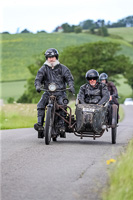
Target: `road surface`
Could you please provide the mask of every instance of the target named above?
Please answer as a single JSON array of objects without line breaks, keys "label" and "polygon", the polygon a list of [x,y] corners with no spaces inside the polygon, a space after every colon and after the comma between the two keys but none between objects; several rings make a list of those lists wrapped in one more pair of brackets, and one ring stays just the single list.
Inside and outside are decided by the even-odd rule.
[{"label": "road surface", "polygon": [[124,151],[125,147],[131,138],[133,138],[133,106],[123,106],[125,113],[125,118],[122,123],[119,123],[117,138],[117,144],[111,144],[111,132],[105,132],[103,136],[95,140],[91,138],[85,138],[81,139],[73,134],[67,133],[67,139],[59,138],[57,142],[51,142],[50,145],[45,145],[44,139],[37,139],[37,132],[32,128],[23,129],[5,130],[1,132],[1,200],[94,200],[101,199],[101,192],[103,187],[105,186],[108,179],[108,165],[106,165],[106,161],[112,158],[117,160],[117,156]]}]

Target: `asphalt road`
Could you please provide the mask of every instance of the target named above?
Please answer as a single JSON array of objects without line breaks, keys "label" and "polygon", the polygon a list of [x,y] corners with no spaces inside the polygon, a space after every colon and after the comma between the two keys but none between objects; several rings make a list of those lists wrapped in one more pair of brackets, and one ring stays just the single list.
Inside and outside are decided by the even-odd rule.
[{"label": "asphalt road", "polygon": [[67,133],[67,139],[59,138],[57,142],[53,142],[49,145],[45,145],[44,139],[37,139],[37,132],[33,129],[22,129],[6,130],[1,132],[1,196],[1,200],[95,200],[100,199],[102,188],[105,186],[108,179],[108,166],[105,161],[112,158],[117,160],[117,156],[122,152],[123,152],[128,142],[133,136],[133,106],[123,106],[125,113],[125,118],[122,123],[119,123],[117,138],[117,144],[111,144],[111,132],[105,132],[101,138],[94,140],[91,138],[87,138],[81,139],[73,134]]}]

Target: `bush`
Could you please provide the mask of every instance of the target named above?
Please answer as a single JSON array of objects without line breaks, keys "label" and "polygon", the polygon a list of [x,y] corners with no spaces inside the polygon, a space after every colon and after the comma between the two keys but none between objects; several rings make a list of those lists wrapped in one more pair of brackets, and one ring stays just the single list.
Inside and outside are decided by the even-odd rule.
[{"label": "bush", "polygon": [[9,97],[7,100],[8,103],[11,104],[14,102],[14,98],[13,97]]},{"label": "bush", "polygon": [[104,36],[104,37],[109,36],[107,28],[104,26],[100,28],[99,28],[97,32],[97,35]]},{"label": "bush", "polygon": [[2,32],[2,34],[11,34],[9,32],[5,31],[6,32]]},{"label": "bush", "polygon": [[78,26],[74,28],[74,32],[77,33],[81,33],[82,32],[82,28],[79,26]]}]

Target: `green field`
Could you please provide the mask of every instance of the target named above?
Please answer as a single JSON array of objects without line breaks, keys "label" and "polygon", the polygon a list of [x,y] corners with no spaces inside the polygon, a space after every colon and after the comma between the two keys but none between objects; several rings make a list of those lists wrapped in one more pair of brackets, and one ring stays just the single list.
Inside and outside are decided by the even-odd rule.
[{"label": "green field", "polygon": [[[133,46],[127,42],[129,40],[132,41],[133,28],[113,28],[108,30],[113,32],[111,34],[117,35],[123,37],[124,40],[117,39],[113,39],[109,37],[102,37],[85,33],[76,34],[74,33],[53,33],[49,34],[43,33],[34,34],[30,33],[26,34],[0,34],[1,38],[0,44],[2,48],[1,57],[1,62],[2,66],[0,70],[1,76],[1,81],[7,81],[11,80],[13,82],[0,82],[1,96],[0,98],[3,98],[6,104],[8,97],[12,97],[16,100],[22,95],[25,89],[24,86],[26,82],[26,79],[30,77],[30,74],[28,70],[27,66],[36,62],[36,55],[42,55],[44,51],[48,48],[53,47],[58,49],[61,57],[61,53],[65,47],[73,45],[78,45],[89,42],[104,41],[110,41],[117,42],[121,43],[122,50],[119,52],[125,55],[130,57],[133,62]],[[124,83],[123,79],[120,79],[120,86],[118,86],[118,92],[123,95],[129,96],[131,93],[131,89],[128,85]],[[16,82],[17,79],[21,82]],[[126,38],[128,38],[128,40],[126,42]],[[45,62],[45,56],[44,59]]]},{"label": "green field", "polygon": [[125,41],[132,42],[133,42],[133,27],[128,27],[126,28],[122,27],[124,28],[121,27],[119,28],[108,28],[109,35],[110,34],[111,34],[122,37]]},{"label": "green field", "polygon": [[57,48],[59,50],[59,54],[63,49],[65,47],[71,45],[76,45],[88,42],[94,42],[99,40],[103,40],[104,42],[104,38],[91,35],[92,36],[90,36],[86,34],[60,34],[56,33],[48,34],[42,33],[36,34],[32,34],[28,33],[30,34],[15,34],[9,35],[3,34],[1,43],[2,47],[2,80],[6,81],[9,80],[16,80],[25,79],[29,78],[30,75],[27,66],[33,63],[35,63],[35,59],[36,55],[40,55],[47,49],[51,47]]},{"label": "green field", "polygon": [[26,79],[30,77],[30,74],[27,68],[27,66],[33,63],[35,63],[36,59],[36,55],[40,55],[48,48],[53,47],[58,49],[60,54],[65,46],[78,45],[89,42],[104,41],[112,41],[121,43],[122,47],[122,53],[128,56],[133,60],[133,46],[132,46],[124,40],[120,40],[112,39],[108,37],[102,37],[84,33],[79,34],[71,33],[63,33],[65,34],[53,33],[49,34],[43,33],[34,34],[28,33],[29,34],[24,33],[26,34],[2,34],[1,47],[2,45],[2,67],[1,72],[2,76],[1,77],[2,81],[13,80],[19,80]]},{"label": "green field", "polygon": [[1,98],[4,99],[4,102],[7,103],[7,101],[10,97],[14,98],[15,101],[22,95],[26,88],[25,89],[26,81],[14,81],[12,82],[6,82],[0,83],[1,95],[0,99]]}]

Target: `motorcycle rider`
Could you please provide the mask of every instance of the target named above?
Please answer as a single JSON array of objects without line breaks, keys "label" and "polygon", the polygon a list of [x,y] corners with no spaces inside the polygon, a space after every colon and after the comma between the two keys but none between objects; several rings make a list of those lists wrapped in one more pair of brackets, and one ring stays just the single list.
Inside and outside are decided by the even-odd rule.
[{"label": "motorcycle rider", "polygon": [[[66,88],[66,84],[68,84],[71,92],[74,94],[75,94],[74,84],[74,80],[72,75],[69,69],[64,65],[60,63],[58,59],[59,55],[58,51],[54,48],[50,48],[48,49],[47,49],[44,55],[45,55],[46,60],[43,65],[39,70],[35,79],[35,87],[37,92],[40,93],[41,91],[41,85],[43,84],[46,90],[47,89],[48,89],[48,85],[51,83],[56,83],[57,89],[58,90],[64,89]],[[49,93],[46,91],[42,96],[40,100],[37,105],[38,117],[38,121],[35,125],[34,123],[34,129],[37,130],[38,130],[39,127],[43,127],[44,118],[45,116],[45,110],[47,103],[48,105]],[[63,105],[63,99],[66,98],[66,92],[64,91],[59,91],[55,93],[55,94],[57,98],[57,102],[61,105]],[[64,121],[61,118],[60,123],[60,125],[64,131],[64,135],[65,133]],[[63,112],[62,115],[65,113],[62,111]]]},{"label": "motorcycle rider", "polygon": [[[118,107],[118,111],[119,113],[119,104],[117,98],[118,100],[118,92],[116,87],[113,82],[109,81],[108,80],[108,75],[105,73],[101,73],[99,77],[100,82],[101,82],[107,85],[108,90],[110,94],[110,100],[109,98],[110,102],[112,100],[114,104],[116,104]],[[118,114],[118,118],[120,118],[119,114]]]},{"label": "motorcycle rider", "polygon": [[85,77],[87,81],[87,83],[81,86],[79,92],[78,97],[79,103],[84,104],[92,104],[103,105],[107,102],[109,101],[109,93],[106,85],[101,83],[98,81],[99,77],[99,73],[94,69],[90,69],[86,74]]},{"label": "motorcycle rider", "polygon": [[119,108],[119,104],[117,98],[118,98],[118,94],[117,89],[113,82],[109,81],[108,80],[108,75],[105,73],[101,73],[103,74],[100,74],[99,78],[100,82],[104,83],[105,84],[106,84],[110,94],[110,100],[113,100],[116,105],[118,105]]}]

